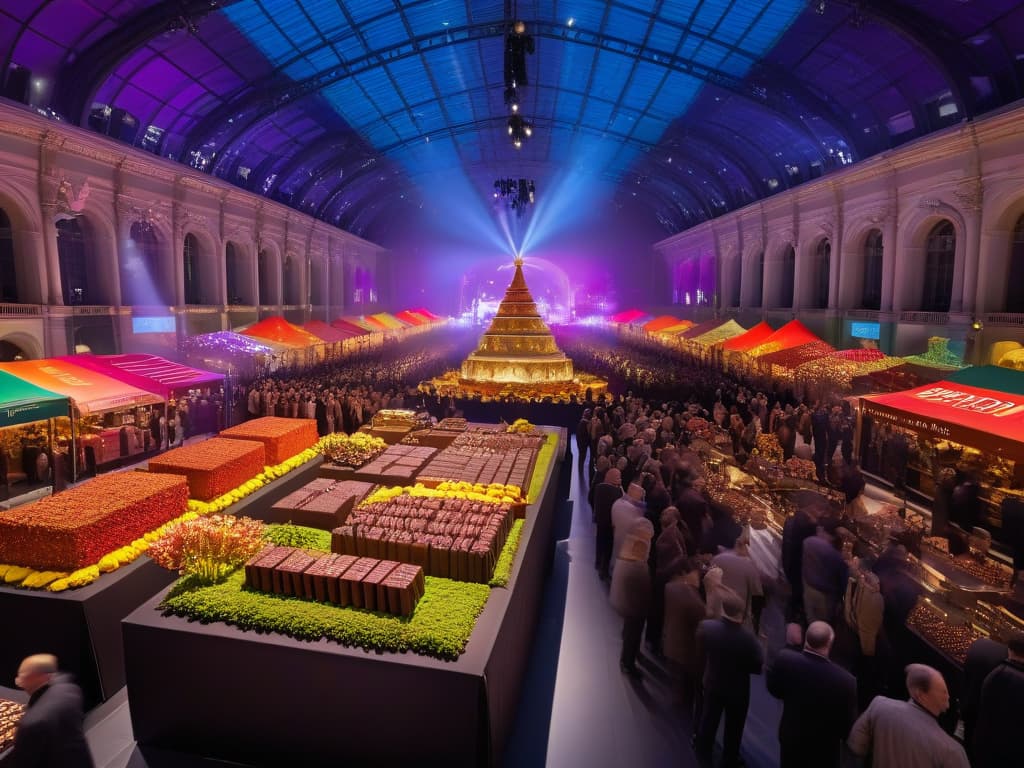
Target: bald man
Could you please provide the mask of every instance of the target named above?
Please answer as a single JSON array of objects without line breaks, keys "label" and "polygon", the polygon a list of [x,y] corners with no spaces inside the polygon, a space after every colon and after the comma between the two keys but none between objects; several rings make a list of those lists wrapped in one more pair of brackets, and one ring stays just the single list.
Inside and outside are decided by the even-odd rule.
[{"label": "bald man", "polygon": [[780,768],[833,768],[840,764],[840,745],[846,738],[857,715],[856,681],[852,675],[828,659],[835,634],[827,622],[812,622],[806,632],[802,650],[790,646],[782,649],[766,673],[767,688],[772,695],[783,701],[783,713],[779,728]]},{"label": "bald man", "polygon": [[906,669],[906,683],[910,696],[908,702],[877,696],[853,726],[847,743],[852,752],[859,757],[871,756],[872,768],[969,768],[969,762],[963,747],[943,730],[936,718],[949,708],[949,694],[946,682],[936,669],[922,664],[911,664]]},{"label": "bald man", "polygon": [[30,697],[25,713],[18,725],[13,746],[4,764],[4,768],[95,768],[83,733],[83,710],[81,690],[73,683],[68,675],[59,673],[56,656],[48,654],[39,654],[28,657],[21,662],[15,682],[18,687],[26,691]]}]

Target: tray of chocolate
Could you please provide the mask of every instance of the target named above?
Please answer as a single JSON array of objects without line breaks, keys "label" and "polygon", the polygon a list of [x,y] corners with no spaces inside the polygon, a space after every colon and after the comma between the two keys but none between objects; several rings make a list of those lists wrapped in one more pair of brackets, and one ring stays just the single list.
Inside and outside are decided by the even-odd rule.
[{"label": "tray of chocolate", "polygon": [[24,706],[16,702],[5,699],[0,699],[0,754],[12,746],[17,726],[24,712]]},{"label": "tray of chocolate", "polygon": [[922,541],[926,546],[922,549],[921,558],[923,564],[937,572],[952,586],[969,591],[1009,591],[1012,572],[1010,568],[989,558],[980,559],[970,554],[950,555],[948,549],[948,540],[940,537],[925,537]]},{"label": "tray of chocolate", "polygon": [[423,467],[418,479],[426,483],[444,481],[466,481],[486,485],[497,483],[517,486],[522,489],[528,488],[538,451],[531,448],[511,449],[496,453],[488,449],[460,447],[454,445],[442,451]]},{"label": "tray of chocolate", "polygon": [[441,449],[448,448],[458,435],[456,431],[443,430],[438,428],[414,431],[409,433],[401,440],[401,445],[418,445]]},{"label": "tray of chocolate", "polygon": [[426,463],[438,453],[438,449],[425,446],[391,445],[383,453],[367,464],[352,473],[351,478],[356,480],[389,485],[411,485]]},{"label": "tray of chocolate", "polygon": [[986,635],[967,621],[958,621],[953,617],[933,606],[929,601],[921,599],[907,618],[907,626],[926,641],[961,665],[965,662],[968,648],[976,640]]},{"label": "tray of chocolate", "polygon": [[426,574],[455,580],[485,583],[490,580],[499,554],[511,529],[513,514],[512,504],[482,502],[453,498],[430,498],[402,495],[389,500],[358,506],[345,524],[332,531],[332,551],[339,554],[394,560],[421,566]]},{"label": "tray of chocolate", "polygon": [[467,430],[468,424],[467,420],[465,418],[457,417],[448,417],[441,420],[437,425],[437,429],[446,431],[457,432],[463,432]]},{"label": "tray of chocolate", "polygon": [[330,530],[344,523],[356,504],[364,498],[373,488],[373,483],[351,480],[343,480],[337,481],[325,478],[318,478],[285,497],[272,506],[268,518],[268,522],[285,523],[292,523],[326,530]]},{"label": "tray of chocolate", "polygon": [[458,435],[452,446],[459,448],[478,448],[487,450],[503,452],[508,450],[530,448],[537,450],[541,448],[545,440],[545,436],[541,434],[535,435],[526,435],[508,432],[503,428],[490,425],[469,425],[466,431]]},{"label": "tray of chocolate", "polygon": [[[424,593],[425,585],[423,570],[420,566],[377,558],[315,552],[289,547],[271,547],[255,556],[245,565],[246,585],[250,589],[322,602],[403,616],[410,616]],[[269,590],[264,573],[269,573]]]}]

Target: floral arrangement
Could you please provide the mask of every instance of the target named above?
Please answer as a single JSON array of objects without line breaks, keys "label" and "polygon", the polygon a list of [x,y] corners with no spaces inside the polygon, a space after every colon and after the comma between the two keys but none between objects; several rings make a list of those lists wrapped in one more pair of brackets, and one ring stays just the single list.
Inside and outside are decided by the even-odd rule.
[{"label": "floral arrangement", "polygon": [[774,434],[763,432],[757,435],[755,452],[764,460],[770,462],[781,463],[783,460],[784,454],[778,439]]},{"label": "floral arrangement", "polygon": [[266,453],[263,443],[223,438],[211,438],[202,442],[176,449],[151,459],[148,466],[151,473],[184,475],[188,482],[190,498],[209,501],[226,493],[256,476],[264,466]]},{"label": "floral arrangement", "polygon": [[[101,476],[74,488],[27,505],[0,512],[0,563],[11,563],[4,577],[8,583],[22,581],[31,574],[18,571],[17,566],[62,574],[97,563],[105,554],[115,552],[149,531],[184,513],[187,502],[187,487],[181,478],[134,472],[126,472]],[[39,576],[33,579],[33,585],[44,578]]]},{"label": "floral arrangement", "polygon": [[816,467],[813,461],[807,460],[796,457],[792,457],[784,462],[784,470],[787,475],[797,478],[812,481],[816,479]]},{"label": "floral arrangement", "polygon": [[338,464],[358,468],[366,464],[385,450],[387,446],[383,439],[363,432],[356,432],[351,435],[340,433],[333,433],[320,438],[316,445],[316,450],[322,454],[328,461]]},{"label": "floral arrangement", "polygon": [[256,441],[263,443],[265,450],[267,464],[275,465],[315,445],[318,440],[316,421],[312,419],[298,419],[275,417],[265,417],[251,420],[219,432],[222,438]]},{"label": "floral arrangement", "polygon": [[512,424],[507,427],[507,432],[512,433],[528,435],[534,433],[535,429],[534,425],[524,418],[520,418],[515,420]]},{"label": "floral arrangement", "polygon": [[199,583],[212,584],[221,581],[263,548],[265,524],[252,518],[218,514],[214,515],[187,520],[171,524],[149,548],[149,555],[160,567],[178,571],[181,575],[196,578]]},{"label": "floral arrangement", "polygon": [[492,503],[498,502],[513,503],[523,503],[522,489],[516,486],[494,483],[487,486],[461,481],[442,481],[434,489],[418,483],[411,487],[396,486],[379,488],[364,499],[360,506],[368,505],[373,503],[389,501],[403,495],[415,498],[450,499],[464,499],[472,501]]}]

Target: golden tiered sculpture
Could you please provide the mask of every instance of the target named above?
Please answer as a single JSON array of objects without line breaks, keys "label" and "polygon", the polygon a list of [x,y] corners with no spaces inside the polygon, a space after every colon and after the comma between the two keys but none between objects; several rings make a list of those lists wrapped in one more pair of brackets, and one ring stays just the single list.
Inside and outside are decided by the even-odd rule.
[{"label": "golden tiered sculpture", "polygon": [[557,346],[551,331],[540,315],[523,275],[521,258],[516,258],[513,278],[490,326],[484,335],[478,348],[462,363],[460,381],[471,386],[479,382],[523,384],[572,382],[574,377],[573,363]]},{"label": "golden tiered sculpture", "polygon": [[589,388],[593,397],[607,389],[607,382],[592,376],[575,374],[572,361],[559,349],[549,328],[541,316],[525,281],[522,258],[516,257],[514,275],[494,318],[476,350],[462,363],[460,372],[451,371],[431,383],[442,395],[496,397],[512,396],[529,399],[549,398],[567,400],[573,395],[581,399]]}]

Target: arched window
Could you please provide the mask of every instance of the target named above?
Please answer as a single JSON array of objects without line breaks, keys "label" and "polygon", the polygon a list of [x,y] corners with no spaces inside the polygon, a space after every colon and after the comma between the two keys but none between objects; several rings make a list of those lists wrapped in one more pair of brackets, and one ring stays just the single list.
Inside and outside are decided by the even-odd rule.
[{"label": "arched window", "polygon": [[753,267],[751,271],[750,280],[751,284],[748,292],[750,308],[759,308],[762,306],[765,254],[762,249],[752,261]]},{"label": "arched window", "polygon": [[185,304],[190,305],[203,304],[200,284],[199,265],[199,246],[197,238],[194,234],[189,233],[184,237],[183,254],[184,290]]},{"label": "arched window", "polygon": [[15,268],[15,258],[12,227],[10,219],[4,210],[0,207],[0,301],[15,303],[19,301]]},{"label": "arched window", "polygon": [[922,298],[922,311],[948,312],[950,308],[955,260],[956,238],[954,224],[948,220],[943,220],[932,229],[927,239],[925,268],[923,277],[924,283]]},{"label": "arched window", "polygon": [[795,267],[795,250],[793,246],[789,244],[783,254],[780,273],[779,308],[791,308],[793,305],[794,291]]},{"label": "arched window", "polygon": [[88,274],[85,235],[77,218],[59,220],[56,224],[58,255],[63,301],[65,305],[74,305],[91,304],[88,287]]},{"label": "arched window", "polygon": [[270,295],[269,273],[270,267],[270,257],[267,250],[260,250],[258,257],[258,301],[260,305],[269,305],[275,303]]},{"label": "arched window", "polygon": [[829,297],[830,266],[831,246],[829,239],[825,238],[820,241],[816,247],[813,268],[813,279],[811,301],[811,308],[827,308]]},{"label": "arched window", "polygon": [[288,255],[285,260],[284,277],[284,304],[291,305],[298,304],[298,292],[299,286],[298,279],[298,265],[299,261],[297,257],[293,255]]},{"label": "arched window", "polygon": [[1004,311],[1014,313],[1024,313],[1024,214],[1017,221],[1013,234],[1010,253],[1010,260],[1008,272],[1006,301]]},{"label": "arched window", "polygon": [[869,232],[865,241],[863,259],[864,257],[863,281],[861,301],[861,308],[879,311],[881,304],[882,277],[883,265],[883,243],[882,232],[876,228]]},{"label": "arched window", "polygon": [[736,307],[740,306],[741,300],[741,266],[742,262],[740,256],[736,255],[730,264],[732,272],[726,306],[732,307]]},{"label": "arched window", "polygon": [[245,303],[243,296],[244,292],[243,279],[243,266],[241,262],[241,256],[233,242],[227,242],[225,249],[225,268],[227,295],[227,301],[229,305],[240,305]]},{"label": "arched window", "polygon": [[131,245],[123,266],[124,273],[121,280],[122,294],[122,304],[127,305],[169,305],[167,292],[160,277],[159,264],[159,245],[154,227],[146,222],[136,222],[131,226],[130,235]]}]

